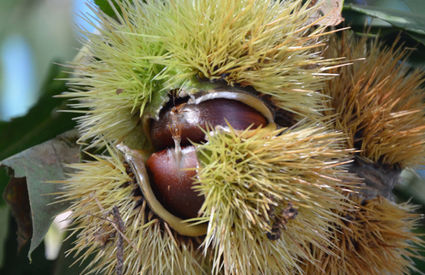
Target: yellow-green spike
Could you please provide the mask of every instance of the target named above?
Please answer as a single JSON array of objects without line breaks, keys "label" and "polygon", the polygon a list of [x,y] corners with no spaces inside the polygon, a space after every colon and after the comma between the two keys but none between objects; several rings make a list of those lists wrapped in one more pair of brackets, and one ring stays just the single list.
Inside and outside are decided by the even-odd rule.
[{"label": "yellow-green spike", "polygon": [[196,188],[206,198],[200,211],[202,215],[201,219],[209,222],[208,231],[203,244],[206,254],[211,254],[214,260],[213,267],[216,272],[223,270],[229,274],[288,274],[292,272],[301,273],[300,260],[313,261],[309,251],[312,247],[326,254],[333,254],[334,247],[329,240],[330,234],[335,228],[331,227],[342,218],[335,212],[342,209],[352,210],[345,191],[348,187],[355,189],[356,180],[341,167],[348,156],[349,151],[342,148],[343,135],[318,127],[309,127],[305,126],[297,129],[275,130],[268,129],[246,130],[242,132],[234,130],[213,133],[208,135],[208,143],[198,146],[200,163]]},{"label": "yellow-green spike", "polygon": [[[76,236],[75,246],[67,254],[76,256],[76,261],[86,260],[88,264],[83,274],[194,274],[203,274],[207,261],[198,253],[199,240],[184,238],[171,231],[166,223],[157,218],[151,211],[141,195],[135,196],[138,186],[128,174],[126,165],[115,150],[109,149],[110,157],[103,157],[95,156],[96,160],[70,166],[76,171],[66,180],[63,198],[72,202],[71,211],[74,224],[73,232]],[[117,219],[122,219],[123,227],[119,227]],[[117,273],[117,267],[122,264],[121,273]],[[123,256],[118,256],[121,249]]]},{"label": "yellow-green spike", "polygon": [[[259,95],[272,102],[276,107],[292,112],[294,116],[315,119],[320,116],[323,109],[323,96],[319,91],[330,76],[326,73],[328,64],[333,64],[335,60],[322,58],[322,53],[326,35],[324,27],[312,27],[307,19],[316,11],[308,7],[310,1],[292,0],[284,1],[262,0],[223,0],[213,1],[199,0],[165,1],[155,0],[147,1],[138,0],[134,1],[119,1],[121,14],[116,21],[99,11],[95,12],[100,22],[92,24],[98,29],[96,33],[84,33],[87,38],[84,50],[74,65],[75,75],[69,81],[74,91],[64,95],[75,100],[71,107],[86,110],[85,114],[78,119],[82,142],[90,140],[94,145],[105,139],[109,142],[120,141],[127,136],[141,131],[139,118],[144,114],[156,116],[169,95],[180,96],[199,91],[199,82],[222,82],[227,85],[254,88]],[[140,147],[148,146],[140,141]]]}]

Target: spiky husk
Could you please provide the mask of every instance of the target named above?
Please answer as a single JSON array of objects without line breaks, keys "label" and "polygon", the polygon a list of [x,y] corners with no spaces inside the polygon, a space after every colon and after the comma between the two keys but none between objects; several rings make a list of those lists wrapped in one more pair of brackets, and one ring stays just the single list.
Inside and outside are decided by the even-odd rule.
[{"label": "spiky husk", "polygon": [[314,248],[312,252],[316,261],[312,263],[307,263],[304,270],[305,274],[354,275],[408,274],[415,269],[412,257],[419,257],[416,251],[419,247],[423,247],[423,242],[413,230],[418,224],[419,215],[414,214],[415,207],[407,203],[397,204],[381,197],[365,201],[357,197],[359,208],[356,212],[345,213],[345,224],[332,232],[332,241],[339,250],[335,250],[333,255]]},{"label": "spiky husk", "polygon": [[[65,183],[66,188],[63,199],[72,201],[72,218],[75,226],[72,230],[76,237],[75,245],[68,253],[78,257],[76,261],[88,260],[88,264],[83,273],[88,274],[96,273],[111,274],[204,274],[206,261],[200,257],[200,253],[197,248],[200,241],[183,238],[172,232],[165,223],[156,217],[149,209],[142,197],[136,196],[138,188],[118,154],[109,149],[110,157],[93,156],[96,160],[70,166],[76,170]],[[119,228],[117,212],[123,223],[123,228]],[[122,263],[122,273],[117,273],[117,267]],[[122,250],[122,257],[118,256]],[[114,207],[117,211],[114,215]]]},{"label": "spiky husk", "polygon": [[359,149],[349,170],[363,179],[365,189],[355,198],[358,209],[355,213],[339,213],[346,218],[342,220],[338,230],[333,231],[331,240],[338,249],[333,256],[314,249],[313,253],[318,262],[306,264],[305,274],[407,274],[413,267],[414,250],[422,243],[416,234],[412,231],[419,217],[413,213],[414,207],[406,203],[398,205],[379,195],[391,197],[392,189],[397,182],[400,171],[407,166],[423,164],[425,153],[425,123],[422,84],[425,74],[419,71],[409,72],[404,63],[408,52],[394,45],[386,49],[377,39],[357,38],[350,32],[345,32],[341,35],[332,37],[326,57],[343,56],[352,61],[354,65],[332,69],[340,76],[329,81],[323,92],[331,97],[329,104],[330,109],[324,113],[334,118],[335,128],[345,133],[348,139],[347,148]]},{"label": "spiky husk", "polygon": [[75,91],[65,95],[78,101],[72,107],[88,110],[79,119],[79,127],[82,133],[81,141],[94,138],[93,144],[99,143],[100,136],[109,141],[116,141],[138,130],[139,117],[145,113],[155,115],[172,89],[175,96],[194,91],[188,89],[198,81],[221,81],[229,85],[249,87],[266,96],[278,107],[292,112],[297,116],[313,118],[323,110],[323,95],[317,92],[323,85],[324,80],[328,78],[326,66],[335,61],[323,59],[321,53],[324,27],[311,28],[307,20],[314,12],[314,8],[308,8],[310,1],[294,0],[283,1],[263,0],[257,1],[249,0],[183,1],[136,0],[119,2],[121,15],[115,20],[98,11],[98,20],[92,24],[98,29],[96,34],[84,32],[87,37],[86,48],[81,54],[81,63],[73,64],[76,76],[69,80]]},{"label": "spiky husk", "polygon": [[347,198],[345,190],[354,186],[356,180],[341,167],[343,161],[347,158],[349,150],[342,149],[342,135],[322,128],[305,126],[295,129],[277,130],[265,129],[247,130],[243,132],[232,130],[208,134],[208,142],[199,146],[198,156],[201,163],[198,172],[198,182],[195,188],[206,197],[200,212],[203,216],[199,219],[209,222],[208,231],[203,244],[206,253],[211,253],[214,260],[213,271],[224,270],[226,274],[278,274],[301,273],[300,260],[313,261],[310,252],[311,247],[325,254],[333,254],[335,247],[329,240],[329,233],[333,231],[332,224],[337,224],[340,220],[337,210],[345,209],[350,212],[351,206]]},{"label": "spiky husk", "polygon": [[[199,220],[207,220],[209,224],[208,232],[202,244],[204,252],[199,246],[203,240],[182,237],[173,232],[164,221],[159,220],[150,210],[119,153],[109,148],[109,156],[93,156],[94,161],[72,165],[75,171],[65,183],[64,199],[74,202],[71,208],[75,226],[73,231],[77,238],[74,248],[68,252],[79,256],[77,260],[84,260],[94,255],[86,269],[86,273],[97,273],[114,274],[120,262],[118,251],[122,248],[123,274],[183,274],[218,273],[237,274],[272,273],[287,274],[301,272],[301,261],[313,261],[310,248],[332,254],[335,248],[329,240],[333,224],[337,224],[341,219],[336,210],[345,209],[348,213],[352,207],[344,191],[357,182],[341,166],[350,151],[341,149],[342,135],[324,129],[306,126],[296,130],[249,129],[243,132],[232,130],[208,135],[209,141],[198,148],[201,163],[196,188],[206,196]],[[118,227],[114,209],[116,208],[123,223],[123,230]]]},{"label": "spiky husk", "polygon": [[[333,108],[328,114],[336,114],[336,128],[346,133],[349,139],[348,147],[361,150],[360,155],[374,162],[389,165],[396,165],[402,168],[412,165],[424,164],[425,151],[425,115],[424,92],[421,86],[425,78],[425,73],[420,70],[411,71],[404,65],[408,52],[404,48],[396,48],[395,44],[390,48],[386,48],[376,39],[371,41],[366,38],[356,39],[353,34],[347,32],[340,38],[334,37],[326,54],[327,57],[345,56],[349,60],[357,60],[350,66],[340,67],[334,70],[339,76],[329,81],[324,91],[328,95],[332,97],[329,106]],[[365,60],[358,61],[359,57]]]}]

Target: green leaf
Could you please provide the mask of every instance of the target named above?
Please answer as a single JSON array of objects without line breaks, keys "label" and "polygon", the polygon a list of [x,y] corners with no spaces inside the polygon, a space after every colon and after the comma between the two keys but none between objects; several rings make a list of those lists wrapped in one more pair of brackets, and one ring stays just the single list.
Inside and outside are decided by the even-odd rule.
[{"label": "green leaf", "polygon": [[[32,251],[40,244],[48,230],[53,218],[68,207],[68,203],[54,203],[56,197],[54,195],[61,191],[62,184],[49,182],[63,180],[66,172],[65,163],[71,163],[80,161],[80,152],[79,147],[75,143],[78,136],[75,130],[61,135],[54,139],[33,147],[15,155],[1,162],[1,165],[9,167],[14,170],[14,176],[12,180],[18,178],[26,178],[31,215],[32,225],[32,235],[30,247],[28,254],[29,258]],[[14,217],[18,219],[19,225],[19,217]]]},{"label": "green leaf", "polygon": [[[114,6],[114,7],[121,15],[121,11],[119,6],[117,3],[122,1],[120,0],[109,0],[111,1],[105,0],[94,0],[94,3],[106,14],[111,17],[116,17],[116,14],[110,3],[111,2]],[[131,0],[130,2],[132,2]]]},{"label": "green leaf", "polygon": [[425,56],[423,53],[425,49],[425,34],[420,34],[425,32],[425,7],[422,0],[381,0],[377,1],[367,0],[346,0],[344,6],[343,15],[346,20],[346,24],[350,26],[353,30],[361,35],[366,34],[363,32],[368,31],[367,35],[372,36],[379,36],[381,41],[390,47],[399,36],[400,40],[398,46],[412,49],[411,54],[408,59],[408,65],[412,67],[421,69],[425,67]]},{"label": "green leaf", "polygon": [[[4,159],[12,155],[50,139],[62,133],[74,128],[75,122],[71,119],[75,118],[75,114],[58,112],[60,110],[67,109],[66,103],[64,98],[54,98],[54,96],[59,94],[66,90],[65,80],[56,80],[59,78],[65,78],[69,75],[65,73],[61,73],[62,68],[57,65],[52,65],[45,83],[42,87],[41,92],[41,96],[36,104],[29,110],[27,114],[21,117],[15,118],[8,122],[0,121],[0,160]],[[0,168],[0,192],[2,193],[9,180],[5,170]],[[4,200],[0,198],[0,205],[4,204]]]},{"label": "green leaf", "polygon": [[[109,16],[114,17],[115,17],[115,13],[113,9],[107,0],[94,0],[94,2],[103,12]],[[115,0],[114,2],[116,9],[117,7]]]},{"label": "green leaf", "polygon": [[419,42],[423,45],[425,46],[425,35],[422,35],[414,33],[408,32],[408,35],[413,39]]},{"label": "green leaf", "polygon": [[354,4],[345,4],[344,7],[345,9],[359,12],[369,16],[383,20],[398,28],[418,34],[425,35],[425,10],[422,5],[422,9],[412,12],[399,10],[381,7],[371,6],[358,5]]},{"label": "green leaf", "polygon": [[[32,107],[26,115],[12,120],[8,122],[0,121],[0,160],[10,156],[54,137],[69,130],[74,128],[75,123],[72,119],[76,114],[58,112],[58,110],[67,109],[64,98],[53,98],[53,96],[61,93],[66,90],[65,81],[54,79],[67,77],[66,73],[59,73],[62,69],[57,65],[53,65],[46,82],[42,89],[42,95],[34,107]],[[0,182],[0,188],[5,185],[5,182]]]},{"label": "green leaf", "polygon": [[416,13],[420,14],[424,14],[422,13],[425,9],[423,0],[401,0],[401,2],[405,4],[411,11],[416,11]]}]

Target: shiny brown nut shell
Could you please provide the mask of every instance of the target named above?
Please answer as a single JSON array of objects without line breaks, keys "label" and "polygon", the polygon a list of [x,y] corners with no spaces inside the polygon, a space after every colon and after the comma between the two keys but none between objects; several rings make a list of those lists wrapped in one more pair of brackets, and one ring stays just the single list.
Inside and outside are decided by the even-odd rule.
[{"label": "shiny brown nut shell", "polygon": [[207,223],[199,223],[195,224],[184,220],[174,215],[164,208],[164,207],[153,192],[145,165],[145,157],[142,151],[131,149],[123,143],[117,144],[117,149],[121,151],[134,174],[137,182],[150,209],[159,217],[166,222],[174,230],[183,236],[196,237],[205,235],[207,231]]},{"label": "shiny brown nut shell", "polygon": [[172,108],[164,113],[159,120],[152,121],[151,128],[151,137],[152,143],[158,151],[165,148],[174,146],[175,144],[173,137],[178,137],[182,146],[190,144],[190,141],[195,142],[200,142],[204,141],[205,135],[203,131],[209,127],[222,126],[227,126],[228,122],[234,129],[241,130],[247,129],[250,125],[254,128],[265,126],[267,122],[266,118],[252,107],[238,101],[221,98],[204,101],[197,104],[181,104]]},{"label": "shiny brown nut shell", "polygon": [[194,146],[189,146],[179,150],[173,149],[166,149],[151,155],[146,164],[150,173],[151,185],[157,197],[168,211],[181,218],[192,218],[197,217],[200,208],[205,198],[192,189],[195,175],[196,177],[196,169],[199,165]]}]

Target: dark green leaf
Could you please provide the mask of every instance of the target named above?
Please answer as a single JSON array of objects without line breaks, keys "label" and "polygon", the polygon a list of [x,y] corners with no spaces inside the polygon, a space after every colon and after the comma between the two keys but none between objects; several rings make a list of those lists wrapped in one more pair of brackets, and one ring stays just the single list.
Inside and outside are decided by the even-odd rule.
[{"label": "dark green leaf", "polygon": [[[417,32],[425,32],[425,6],[422,1],[410,0],[351,0],[346,0],[343,12],[343,16],[346,20],[346,24],[351,27],[354,31],[360,35],[364,35],[367,30],[367,35],[377,37],[388,46],[392,46],[395,40],[399,40],[398,46],[406,48],[412,49],[411,53],[408,59],[408,65],[415,68],[424,68],[425,66],[425,35]],[[394,13],[398,20],[392,20]],[[414,27],[415,31],[410,31],[409,27]],[[416,25],[415,19],[422,23]],[[380,10],[380,14],[376,13]],[[403,22],[406,24],[399,24]]]},{"label": "dark green leaf", "polygon": [[[25,116],[13,119],[9,122],[0,122],[0,160],[10,156],[52,138],[73,128],[75,124],[72,119],[75,115],[68,113],[61,113],[57,110],[66,109],[65,99],[52,97],[61,93],[66,90],[65,81],[55,80],[56,78],[68,76],[66,74],[60,73],[61,69],[58,65],[53,65],[50,71],[48,79],[42,89],[42,95],[34,107],[33,106]],[[0,186],[7,184],[0,181]]]},{"label": "dark green leaf", "polygon": [[[67,77],[67,74],[61,72],[62,68],[57,65],[52,65],[47,79],[41,90],[41,96],[38,101],[29,111],[26,115],[13,119],[8,122],[0,121],[0,160],[4,159],[21,151],[50,139],[68,130],[74,128],[75,123],[72,119],[76,115],[71,113],[62,113],[57,110],[67,109],[65,99],[52,97],[59,94],[66,90],[65,80],[55,80],[60,77]],[[0,192],[2,193],[9,180],[4,169],[0,168]],[[0,196],[0,205],[4,204],[3,200]]]},{"label": "dark green leaf", "polygon": [[54,194],[61,191],[61,184],[48,182],[49,181],[58,181],[64,179],[66,171],[64,165],[66,163],[79,162],[79,146],[76,145],[77,131],[70,131],[52,140],[33,147],[15,155],[1,162],[2,165],[9,167],[14,170],[14,178],[25,177],[27,184],[29,201],[31,210],[32,226],[32,235],[30,248],[28,256],[30,256],[32,251],[40,244],[48,230],[52,220],[58,214],[66,209],[68,205],[67,203],[55,203],[55,198]]},{"label": "dark green leaf", "polygon": [[345,9],[359,12],[369,16],[383,20],[400,29],[423,35],[425,34],[425,9],[419,10],[412,12],[404,11],[381,7],[359,5],[353,4],[345,4],[344,7]]},{"label": "dark green leaf", "polygon": [[[409,35],[411,39],[424,45],[425,45],[425,35],[413,31],[409,31],[409,29],[381,16],[371,15],[364,10],[368,10],[371,12],[377,9],[381,11],[389,12],[390,17],[393,13],[397,13],[398,19],[404,22],[415,20],[414,18],[419,17],[419,21],[424,22],[425,18],[425,6],[423,0],[381,0],[377,1],[371,0],[346,0],[345,8],[343,14],[346,20],[346,24],[350,26],[355,30],[360,31],[364,31],[365,23],[369,28],[370,26],[375,34],[378,30],[382,36],[383,33],[392,33],[396,35],[402,30],[406,30],[406,35]],[[422,27],[421,31],[424,31],[422,22]],[[350,7],[356,7],[355,10]]]},{"label": "dark green leaf", "polygon": [[94,0],[95,3],[103,12],[112,17],[115,17],[115,13],[113,9],[107,0]]},{"label": "dark green leaf", "polygon": [[414,33],[408,32],[408,35],[413,39],[419,42],[425,46],[425,35],[422,35]]},{"label": "dark green leaf", "polygon": [[5,253],[5,245],[7,240],[9,223],[9,211],[7,207],[8,206],[2,205],[4,206],[0,206],[0,267],[1,269],[4,263]]},{"label": "dark green leaf", "polygon": [[416,13],[421,14],[423,14],[423,12],[425,9],[424,3],[423,0],[399,0],[403,3],[412,11],[416,11]]},{"label": "dark green leaf", "polygon": [[[121,10],[118,4],[116,4],[122,0],[112,0],[109,2],[108,0],[94,0],[95,4],[106,14],[111,17],[116,17],[116,14],[110,3],[113,3],[114,7],[115,8],[117,12],[121,14]],[[131,0],[130,2],[132,2]]]}]

